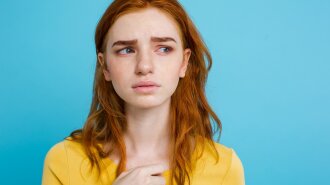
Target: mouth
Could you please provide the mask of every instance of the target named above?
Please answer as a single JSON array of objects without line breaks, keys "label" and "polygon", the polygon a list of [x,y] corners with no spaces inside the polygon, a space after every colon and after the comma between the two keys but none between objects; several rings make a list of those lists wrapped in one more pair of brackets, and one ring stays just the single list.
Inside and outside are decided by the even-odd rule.
[{"label": "mouth", "polygon": [[158,89],[160,86],[160,85],[154,82],[150,81],[142,81],[140,82],[139,82],[133,85],[132,88],[133,88],[135,92],[142,93],[151,93]]}]

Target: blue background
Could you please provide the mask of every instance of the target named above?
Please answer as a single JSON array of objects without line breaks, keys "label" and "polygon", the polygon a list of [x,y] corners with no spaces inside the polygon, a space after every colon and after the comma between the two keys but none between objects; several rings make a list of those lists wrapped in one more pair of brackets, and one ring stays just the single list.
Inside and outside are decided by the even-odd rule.
[{"label": "blue background", "polygon": [[[246,183],[251,185],[306,184],[330,184],[328,177],[330,173],[330,84],[330,1],[322,0],[271,0],[194,1],[181,1],[198,27],[210,49],[214,59],[214,65],[209,76],[207,87],[207,96],[223,124],[222,143],[235,149],[242,161],[245,169]],[[1,184],[40,184],[44,157],[50,147],[61,140],[73,130],[81,127],[86,118],[90,106],[95,58],[95,51],[93,41],[94,31],[98,20],[110,1],[74,0],[58,0],[54,1],[36,0],[2,0],[0,4],[0,85],[0,168]]]}]

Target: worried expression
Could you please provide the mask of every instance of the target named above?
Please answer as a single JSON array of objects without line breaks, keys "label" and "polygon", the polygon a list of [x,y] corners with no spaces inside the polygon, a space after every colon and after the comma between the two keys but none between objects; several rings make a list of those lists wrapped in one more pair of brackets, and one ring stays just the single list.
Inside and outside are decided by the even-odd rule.
[{"label": "worried expression", "polygon": [[111,27],[107,33],[106,48],[103,53],[98,53],[98,61],[104,66],[103,71],[105,79],[111,82],[116,92],[125,102],[125,106],[130,106],[144,108],[149,108],[157,106],[170,101],[170,97],[174,93],[180,78],[184,78],[191,52],[189,48],[183,48],[180,29],[175,22],[170,16],[155,8],[149,8],[126,14],[119,17]]}]

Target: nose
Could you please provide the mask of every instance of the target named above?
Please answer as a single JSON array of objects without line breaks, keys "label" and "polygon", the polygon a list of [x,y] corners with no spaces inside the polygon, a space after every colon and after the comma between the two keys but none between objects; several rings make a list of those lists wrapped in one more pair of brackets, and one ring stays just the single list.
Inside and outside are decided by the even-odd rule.
[{"label": "nose", "polygon": [[154,68],[152,60],[152,55],[150,51],[144,50],[145,51],[140,51],[137,56],[137,63],[135,73],[138,75],[146,75],[150,73],[153,73]]}]

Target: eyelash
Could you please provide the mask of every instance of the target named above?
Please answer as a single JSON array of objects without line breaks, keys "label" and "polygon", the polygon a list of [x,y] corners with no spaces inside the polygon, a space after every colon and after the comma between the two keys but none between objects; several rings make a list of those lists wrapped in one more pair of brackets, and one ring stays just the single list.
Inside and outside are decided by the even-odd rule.
[{"label": "eyelash", "polygon": [[173,48],[165,46],[161,47],[158,49],[164,48],[168,50],[166,53],[168,53],[172,51],[173,49]]},{"label": "eyelash", "polygon": [[117,54],[121,54],[122,51],[128,50],[128,49],[133,51],[133,48],[131,47],[126,47],[122,49],[116,51]]},{"label": "eyelash", "polygon": [[[134,49],[131,47],[126,47],[121,49],[120,49],[116,51],[117,54],[122,55],[128,54],[134,52]],[[161,46],[158,50],[163,48],[167,50],[167,52],[161,52],[164,53],[169,53],[174,49],[171,47],[165,46]],[[125,51],[130,50],[132,51],[124,54],[121,54],[122,50],[123,51],[127,50]]]}]

